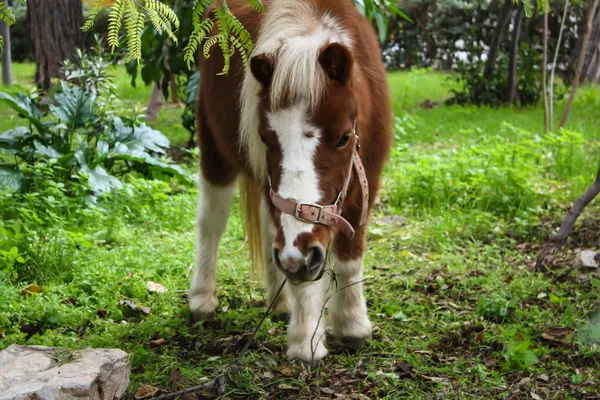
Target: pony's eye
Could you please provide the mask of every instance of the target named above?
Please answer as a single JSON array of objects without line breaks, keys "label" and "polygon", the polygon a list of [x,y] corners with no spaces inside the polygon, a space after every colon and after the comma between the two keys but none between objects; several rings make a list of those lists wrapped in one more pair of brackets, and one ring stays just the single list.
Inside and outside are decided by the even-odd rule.
[{"label": "pony's eye", "polygon": [[345,134],[344,134],[337,144],[336,147],[344,147],[347,143],[349,141],[350,135],[351,134],[347,133]]}]

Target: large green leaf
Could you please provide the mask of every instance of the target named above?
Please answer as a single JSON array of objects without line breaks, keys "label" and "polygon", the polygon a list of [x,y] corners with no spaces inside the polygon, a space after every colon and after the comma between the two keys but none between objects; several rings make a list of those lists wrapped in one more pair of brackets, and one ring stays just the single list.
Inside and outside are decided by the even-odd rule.
[{"label": "large green leaf", "polygon": [[55,116],[63,123],[72,128],[76,128],[83,127],[87,121],[94,118],[94,114],[92,109],[95,99],[94,95],[87,93],[77,86],[70,86],[62,81],[60,82],[61,92],[56,94],[55,99],[58,105],[49,105],[50,109]]},{"label": "large green leaf", "polygon": [[7,131],[1,134],[0,135],[0,153],[17,154],[23,150],[23,143],[24,139],[30,136],[30,130],[26,127],[19,127],[12,130]]},{"label": "large green leaf", "polygon": [[120,144],[127,146],[128,149],[132,151],[149,151],[162,154],[165,154],[165,148],[169,147],[169,140],[160,132],[150,127],[143,123],[139,126],[133,127],[128,126],[123,122],[121,118],[117,117],[114,120],[113,125],[115,132],[115,137]]},{"label": "large green leaf", "polygon": [[58,158],[62,157],[62,153],[61,155],[57,150],[50,146],[46,146],[39,142],[40,141],[35,140],[34,143],[34,147],[36,148],[36,152],[38,155],[42,155],[46,157],[53,158]]},{"label": "large green leaf", "polygon": [[22,172],[12,166],[4,165],[0,165],[0,189],[4,189],[8,188],[16,191],[20,189],[23,177]]},{"label": "large green leaf", "polygon": [[93,192],[97,195],[99,195],[110,192],[114,189],[119,189],[123,187],[122,181],[113,176],[108,174],[102,167],[98,166],[92,171],[89,167],[83,166],[81,169],[84,174],[88,175],[88,183]]},{"label": "large green leaf", "polygon": [[45,127],[40,120],[41,114],[39,108],[32,98],[21,93],[17,94],[14,98],[5,92],[0,92],[0,103],[5,103],[14,110],[22,117],[28,119],[38,129],[40,133],[45,132]]}]

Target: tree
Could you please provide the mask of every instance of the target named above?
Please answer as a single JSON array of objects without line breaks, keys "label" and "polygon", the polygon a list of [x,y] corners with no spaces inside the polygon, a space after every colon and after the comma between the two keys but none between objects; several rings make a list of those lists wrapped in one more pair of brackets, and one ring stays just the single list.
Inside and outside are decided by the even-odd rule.
[{"label": "tree", "polygon": [[507,103],[514,103],[516,99],[517,89],[517,61],[521,31],[524,8],[524,3],[520,3],[515,14],[513,21],[512,46],[510,54],[508,78],[508,84]]},{"label": "tree", "polygon": [[585,28],[581,41],[581,45],[576,67],[574,80],[572,86],[570,95],[562,115],[559,127],[563,127],[566,123],[578,86],[583,68],[583,65],[589,40],[593,27],[592,23],[599,5],[599,0],[591,0],[589,4],[588,12],[586,17]]},{"label": "tree", "polygon": [[36,64],[36,74],[35,78],[38,88],[48,90],[51,86],[52,79],[60,76],[60,72],[63,61],[73,57],[77,48],[84,48],[84,37],[81,28],[84,24],[81,0],[28,0],[28,16],[31,28],[31,35],[34,45]]},{"label": "tree", "polygon": [[510,18],[510,13],[512,0],[504,0],[504,3],[494,33],[492,40],[489,47],[488,57],[484,68],[483,75],[486,80],[490,80],[492,77],[500,44],[504,36],[508,22]]},{"label": "tree", "polygon": [[593,82],[600,83],[600,7],[597,7],[592,24],[592,29],[590,33],[588,44],[583,63],[581,78],[582,82]]}]

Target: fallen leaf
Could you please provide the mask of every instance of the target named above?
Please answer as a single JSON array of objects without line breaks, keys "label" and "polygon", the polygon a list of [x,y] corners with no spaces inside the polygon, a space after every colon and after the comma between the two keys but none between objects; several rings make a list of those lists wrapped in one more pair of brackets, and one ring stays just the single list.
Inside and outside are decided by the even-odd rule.
[{"label": "fallen leaf", "polygon": [[542,338],[548,341],[557,342],[565,344],[569,344],[571,341],[571,336],[573,332],[573,329],[566,327],[555,327],[547,330],[542,334]]},{"label": "fallen leaf", "polygon": [[531,382],[531,378],[528,377],[524,377],[526,378],[522,378],[516,385],[515,384],[516,388],[519,388],[528,384]]},{"label": "fallen leaf", "polygon": [[168,386],[170,387],[174,386],[181,387],[186,386],[190,384],[190,381],[185,377],[181,374],[181,370],[177,367],[171,373],[168,380]]},{"label": "fallen leaf", "polygon": [[515,246],[515,250],[516,249],[522,250],[526,248],[527,244],[528,243],[520,243],[522,244],[518,244]]},{"label": "fallen leaf", "polygon": [[166,343],[166,340],[163,338],[158,338],[160,339],[153,340],[150,342],[150,346],[153,347],[158,347]]},{"label": "fallen leaf", "polygon": [[275,327],[273,327],[269,329],[268,332],[270,335],[274,335],[277,331],[277,328]]},{"label": "fallen leaf", "polygon": [[77,303],[77,299],[70,297],[63,297],[62,300],[65,303],[69,304],[73,304],[73,305]]},{"label": "fallen leaf", "polygon": [[531,397],[535,400],[542,400],[542,398],[534,392],[532,392],[534,391],[530,392]]},{"label": "fallen leaf", "polygon": [[546,374],[540,374],[537,378],[537,379],[542,381],[547,382],[549,381],[549,376]]},{"label": "fallen leaf", "polygon": [[150,314],[152,309],[150,308],[152,307],[143,306],[142,308],[141,306],[141,311],[147,315],[149,315]]},{"label": "fallen leaf", "polygon": [[228,311],[228,306],[224,306],[221,310],[222,313],[224,313]]},{"label": "fallen leaf", "polygon": [[214,361],[220,359],[220,356],[215,356],[208,358],[207,361]]},{"label": "fallen leaf", "polygon": [[108,312],[106,309],[98,309],[96,313],[101,318],[105,318],[107,316]]},{"label": "fallen leaf", "polygon": [[269,379],[273,379],[275,376],[272,372],[268,371],[267,371],[263,373],[263,377]]},{"label": "fallen leaf", "polygon": [[23,295],[31,296],[34,293],[42,293],[42,289],[38,286],[36,284],[32,284],[28,286],[22,289],[21,288],[20,294]]},{"label": "fallen leaf", "polygon": [[168,290],[164,285],[152,281],[148,281],[146,285],[147,288],[149,292],[154,293],[164,293],[168,291]]},{"label": "fallen leaf", "polygon": [[137,400],[145,399],[153,397],[159,390],[159,389],[150,385],[142,384],[136,391],[133,397]]},{"label": "fallen leaf", "polygon": [[285,375],[286,376],[292,376],[294,372],[293,368],[289,366],[285,365],[283,366],[281,366],[279,370],[281,374]]},{"label": "fallen leaf", "polygon": [[484,365],[489,368],[490,368],[494,367],[498,365],[498,361],[496,359],[492,358],[485,360]]},{"label": "fallen leaf", "polygon": [[180,398],[183,400],[197,400],[197,398],[194,394],[188,393],[189,394],[185,394]]},{"label": "fallen leaf", "polygon": [[543,293],[539,293],[537,296],[538,299],[543,299],[548,297],[547,294],[542,292]]},{"label": "fallen leaf", "polygon": [[290,385],[284,383],[280,383],[277,387],[278,389],[285,390],[296,390],[296,388]]},{"label": "fallen leaf", "polygon": [[401,378],[415,379],[416,375],[412,366],[407,363],[403,361],[401,361],[396,363],[396,367],[395,368],[398,375]]},{"label": "fallen leaf", "polygon": [[594,269],[598,268],[598,263],[595,259],[597,255],[596,251],[590,250],[582,250],[580,256],[580,263],[582,268],[589,268]]},{"label": "fallen leaf", "polygon": [[129,300],[120,300],[119,303],[121,305],[127,305],[130,309],[135,310],[139,308],[138,305],[133,302]]},{"label": "fallen leaf", "polygon": [[335,391],[331,389],[326,387],[322,387],[321,389],[320,387],[321,392],[327,395],[331,395],[335,394]]}]

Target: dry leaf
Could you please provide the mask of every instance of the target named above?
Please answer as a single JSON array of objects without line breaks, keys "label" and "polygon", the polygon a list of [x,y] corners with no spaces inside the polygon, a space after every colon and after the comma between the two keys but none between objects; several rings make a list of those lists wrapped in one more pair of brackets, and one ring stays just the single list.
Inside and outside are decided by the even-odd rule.
[{"label": "dry leaf", "polygon": [[106,309],[98,309],[97,311],[97,315],[101,318],[105,318],[107,316],[108,312]]},{"label": "dry leaf", "polygon": [[168,291],[168,290],[164,285],[152,281],[148,281],[146,285],[147,288],[149,292],[154,293],[164,293]]},{"label": "dry leaf", "polygon": [[292,376],[294,372],[293,368],[289,367],[291,366],[283,365],[285,366],[280,367],[279,372],[280,370],[280,373],[286,376]]},{"label": "dry leaf", "polygon": [[290,385],[284,383],[280,383],[277,387],[278,389],[285,390],[296,390],[296,388]]},{"label": "dry leaf", "polygon": [[133,397],[137,400],[145,399],[153,397],[159,390],[159,389],[150,385],[142,384],[136,391]]},{"label": "dry leaf", "polygon": [[527,244],[528,243],[523,243],[516,245],[515,248],[516,249],[522,250],[526,248]]},{"label": "dry leaf", "polygon": [[160,338],[156,340],[152,340],[150,343],[150,346],[153,347],[157,347],[162,345],[166,343],[166,340],[164,338]]},{"label": "dry leaf", "polygon": [[224,306],[223,308],[222,306],[221,312],[224,313],[228,311],[228,306]]},{"label": "dry leaf", "polygon": [[530,392],[531,397],[535,400],[542,400],[542,398],[534,392],[532,392],[534,391]]},{"label": "dry leaf", "polygon": [[147,315],[149,315],[150,314],[152,309],[150,308],[152,307],[143,306],[142,308],[141,306],[141,311]]},{"label": "dry leaf", "polygon": [[335,394],[335,391],[329,388],[325,387],[321,388],[320,387],[321,392],[327,395],[331,395]]},{"label": "dry leaf", "polygon": [[547,382],[549,381],[549,376],[546,374],[542,374],[538,376],[537,379],[542,381]]},{"label": "dry leaf", "polygon": [[133,302],[129,300],[120,300],[119,303],[121,305],[127,305],[130,309],[135,310],[139,308],[138,305]]},{"label": "dry leaf", "polygon": [[28,286],[22,289],[21,288],[20,294],[23,295],[27,295],[29,296],[33,294],[34,293],[42,293],[42,289],[38,286],[36,284],[32,284]]},{"label": "dry leaf", "polygon": [[548,341],[558,342],[560,343],[569,344],[570,342],[571,334],[573,333],[573,329],[566,327],[555,327],[547,330],[542,334],[542,338]]}]

